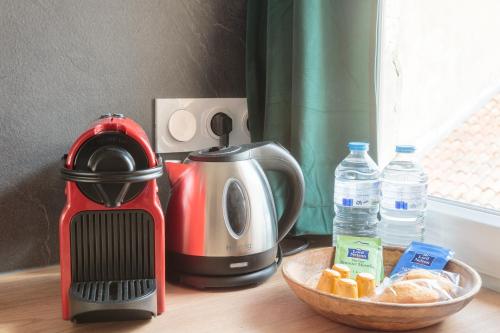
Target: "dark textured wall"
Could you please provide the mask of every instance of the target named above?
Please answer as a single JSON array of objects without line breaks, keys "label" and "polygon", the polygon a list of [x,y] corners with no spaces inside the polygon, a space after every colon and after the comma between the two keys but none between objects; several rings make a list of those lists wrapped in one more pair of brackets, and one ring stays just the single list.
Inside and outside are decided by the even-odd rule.
[{"label": "dark textured wall", "polygon": [[58,217],[65,200],[63,190],[64,184],[58,177],[60,159],[78,135],[100,114],[108,112],[124,113],[141,123],[151,137],[153,126],[153,101],[155,97],[244,97],[245,1],[223,0],[197,1],[193,0],[131,1],[114,0],[58,1],[43,1],[1,0],[0,5],[0,271],[51,264],[58,262]]}]

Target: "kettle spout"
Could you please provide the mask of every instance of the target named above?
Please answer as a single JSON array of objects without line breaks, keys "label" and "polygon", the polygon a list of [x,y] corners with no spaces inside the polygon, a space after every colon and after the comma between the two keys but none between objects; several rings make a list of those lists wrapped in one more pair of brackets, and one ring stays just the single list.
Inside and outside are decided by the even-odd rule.
[{"label": "kettle spout", "polygon": [[164,164],[165,169],[167,172],[170,183],[170,184],[174,184],[176,182],[181,178],[185,171],[189,169],[191,167],[187,164],[185,164],[180,161],[165,161]]}]

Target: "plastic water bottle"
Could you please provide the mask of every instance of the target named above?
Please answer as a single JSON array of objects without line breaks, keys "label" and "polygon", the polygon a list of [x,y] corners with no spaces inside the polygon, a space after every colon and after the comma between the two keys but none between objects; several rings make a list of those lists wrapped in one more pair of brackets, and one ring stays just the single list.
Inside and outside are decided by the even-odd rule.
[{"label": "plastic water bottle", "polygon": [[346,235],[372,237],[376,236],[377,232],[377,216],[379,209],[379,177],[380,173],[378,167],[368,154],[369,144],[362,142],[350,142],[348,145],[350,153],[337,167],[335,171],[334,198],[334,202],[335,216],[333,222],[333,243],[335,244],[336,235]]},{"label": "plastic water bottle", "polygon": [[381,221],[379,227],[379,233],[384,244],[389,245],[407,246],[412,240],[423,241],[425,228],[424,217],[426,209],[427,182],[428,178],[422,167],[417,163],[415,155],[415,147],[408,145],[398,145],[396,148],[396,157],[383,169],[381,177]]}]

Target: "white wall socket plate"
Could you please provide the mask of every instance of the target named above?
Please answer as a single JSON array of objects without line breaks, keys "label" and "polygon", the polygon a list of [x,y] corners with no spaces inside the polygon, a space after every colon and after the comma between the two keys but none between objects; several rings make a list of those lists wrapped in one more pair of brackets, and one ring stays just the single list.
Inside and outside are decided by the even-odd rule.
[{"label": "white wall socket plate", "polygon": [[157,153],[162,153],[185,152],[208,148],[214,146],[219,146],[221,138],[212,131],[210,123],[213,116],[220,112],[225,113],[232,118],[232,130],[229,135],[229,145],[236,145],[250,143],[250,134],[247,126],[248,114],[246,98],[200,98],[196,99],[188,98],[176,98],[172,99],[155,99],[155,149]]}]

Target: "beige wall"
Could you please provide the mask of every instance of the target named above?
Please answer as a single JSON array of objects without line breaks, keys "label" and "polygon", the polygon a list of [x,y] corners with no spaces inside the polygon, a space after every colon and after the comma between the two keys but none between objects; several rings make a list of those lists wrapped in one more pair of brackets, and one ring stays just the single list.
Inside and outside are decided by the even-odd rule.
[{"label": "beige wall", "polygon": [[415,143],[421,152],[425,152],[483,104],[500,89],[500,0],[381,0],[382,15],[380,30],[380,80],[378,126],[379,163],[383,167],[392,158],[395,143]]}]

